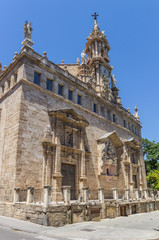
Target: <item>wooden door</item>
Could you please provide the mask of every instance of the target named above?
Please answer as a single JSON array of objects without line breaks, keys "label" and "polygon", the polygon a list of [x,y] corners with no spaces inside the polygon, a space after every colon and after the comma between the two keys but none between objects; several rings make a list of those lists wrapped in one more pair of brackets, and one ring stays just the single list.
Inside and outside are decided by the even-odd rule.
[{"label": "wooden door", "polygon": [[126,206],[121,206],[120,208],[120,212],[121,216],[127,216],[126,213]]},{"label": "wooden door", "polygon": [[75,165],[66,164],[62,163],[62,177],[63,175],[62,182],[62,186],[71,186],[71,200],[75,200]]},{"label": "wooden door", "polygon": [[132,214],[133,214],[137,213],[136,209],[136,205],[133,205],[131,206],[132,210]]}]

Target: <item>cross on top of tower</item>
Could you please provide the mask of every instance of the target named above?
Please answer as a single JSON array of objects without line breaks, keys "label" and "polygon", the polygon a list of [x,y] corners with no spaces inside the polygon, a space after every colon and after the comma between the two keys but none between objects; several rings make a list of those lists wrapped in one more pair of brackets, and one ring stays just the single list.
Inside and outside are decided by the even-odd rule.
[{"label": "cross on top of tower", "polygon": [[96,17],[100,15],[95,14],[97,13],[95,11],[94,15],[91,16],[95,18],[93,19],[96,20],[98,18]]}]

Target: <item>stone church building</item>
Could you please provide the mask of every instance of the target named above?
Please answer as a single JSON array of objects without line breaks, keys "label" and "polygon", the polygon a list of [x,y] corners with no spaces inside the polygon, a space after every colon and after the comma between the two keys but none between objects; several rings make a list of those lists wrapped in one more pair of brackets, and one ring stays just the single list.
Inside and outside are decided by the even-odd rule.
[{"label": "stone church building", "polygon": [[[136,105],[134,114],[130,113],[129,109],[125,109],[122,105],[117,86],[115,76],[111,73],[113,68],[110,64],[109,55],[110,47],[104,31],[100,31],[95,12],[93,29],[87,40],[85,48],[81,54],[81,64],[78,58],[76,64],[65,64],[63,60],[60,64],[55,64],[48,59],[45,51],[42,56],[34,51],[31,37],[32,29],[31,24],[26,22],[24,26],[24,39],[20,53],[15,53],[13,60],[9,66],[0,67],[0,200],[1,204],[0,214],[26,219],[42,224],[57,225],[51,217],[51,213],[58,202],[59,208],[63,207],[60,213],[65,211],[65,222],[74,222],[86,219],[81,217],[85,214],[90,220],[98,216],[102,217],[117,216],[128,210],[120,209],[116,214],[117,205],[113,205],[106,209],[108,203],[112,198],[115,204],[120,199],[130,205],[130,198],[138,201],[143,196],[142,192],[146,192],[145,171],[141,138],[141,126]],[[37,211],[36,206],[47,209],[48,217],[47,224],[41,215],[41,222],[28,214],[30,207],[35,214]],[[85,208],[76,216],[72,206],[77,210],[82,202],[85,202]],[[85,212],[93,206],[91,201],[97,201],[98,209]],[[136,206],[136,213],[140,209]],[[69,214],[73,215],[69,218]]]}]

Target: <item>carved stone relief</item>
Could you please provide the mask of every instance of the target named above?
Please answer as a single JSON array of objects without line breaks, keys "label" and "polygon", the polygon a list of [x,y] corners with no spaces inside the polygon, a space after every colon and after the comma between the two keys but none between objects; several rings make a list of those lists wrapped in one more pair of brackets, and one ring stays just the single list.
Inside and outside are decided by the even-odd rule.
[{"label": "carved stone relief", "polygon": [[107,139],[104,144],[103,143],[100,149],[100,174],[109,176],[113,176],[117,175],[117,159],[116,150],[114,145],[111,140]]}]

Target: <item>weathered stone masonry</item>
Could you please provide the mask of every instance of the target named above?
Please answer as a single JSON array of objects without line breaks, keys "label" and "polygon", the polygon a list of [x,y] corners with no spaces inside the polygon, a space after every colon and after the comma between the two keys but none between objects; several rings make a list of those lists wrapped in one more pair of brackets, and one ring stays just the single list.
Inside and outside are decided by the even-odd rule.
[{"label": "weathered stone masonry", "polygon": [[95,16],[93,31],[87,39],[85,50],[81,54],[82,64],[78,59],[76,64],[62,64],[56,65],[48,60],[46,51],[42,56],[33,50],[31,36],[32,29],[31,24],[25,23],[24,29],[25,37],[20,54],[16,53],[9,67],[0,68],[0,203],[0,214],[15,217],[47,225],[60,226],[64,224],[118,216],[158,209],[158,195],[147,194],[145,178],[145,171],[141,140],[141,125],[139,119],[137,106],[133,115],[123,107],[120,99],[115,77],[111,72],[113,68],[109,63],[108,54],[110,47],[105,34],[99,29],[96,17]]}]

